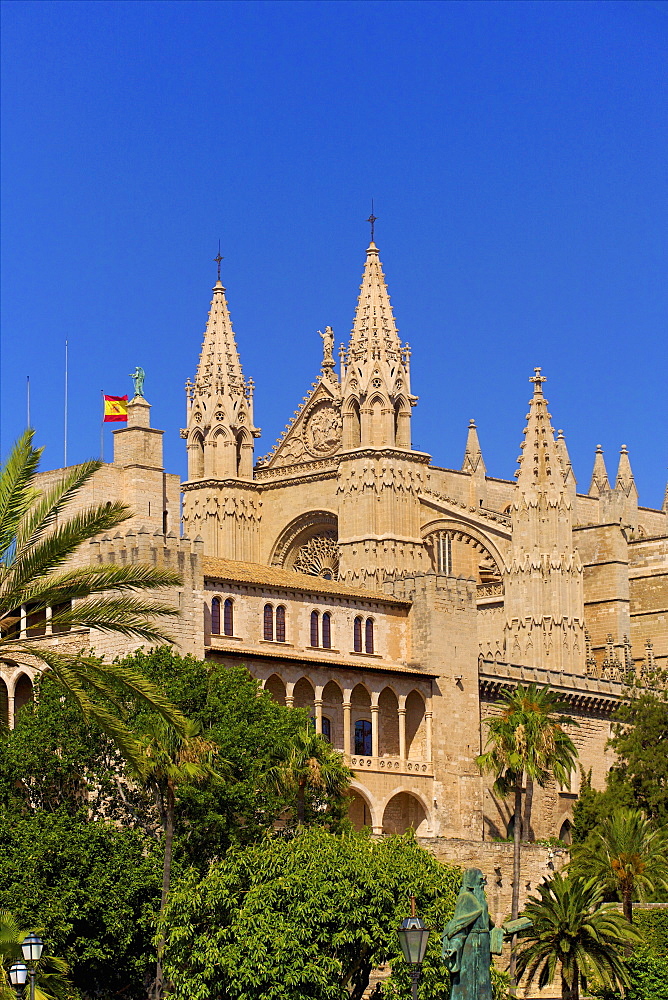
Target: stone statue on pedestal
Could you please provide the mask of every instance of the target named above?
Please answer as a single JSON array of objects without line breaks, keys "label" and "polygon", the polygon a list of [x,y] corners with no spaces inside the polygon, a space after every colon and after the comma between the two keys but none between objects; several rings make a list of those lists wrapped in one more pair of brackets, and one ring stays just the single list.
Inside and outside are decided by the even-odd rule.
[{"label": "stone statue on pedestal", "polygon": [[140,397],[144,398],[143,390],[145,375],[145,370],[137,365],[133,374],[132,372],[129,377],[133,379],[134,387],[134,398]]},{"label": "stone statue on pedestal", "polygon": [[489,915],[485,894],[486,878],[479,869],[472,868],[465,871],[454,914],[444,931],[442,939],[442,953],[451,975],[451,1000],[492,1000],[492,991],[490,971],[492,954],[501,954],[504,934],[513,934],[532,924],[525,918],[505,923],[502,927],[495,927]]}]

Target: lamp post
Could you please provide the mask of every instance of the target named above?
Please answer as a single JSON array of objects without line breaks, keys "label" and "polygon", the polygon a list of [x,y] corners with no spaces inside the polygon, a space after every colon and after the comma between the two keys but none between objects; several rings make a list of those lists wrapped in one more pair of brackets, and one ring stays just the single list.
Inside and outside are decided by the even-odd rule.
[{"label": "lamp post", "polygon": [[11,965],[8,971],[9,979],[11,986],[16,988],[24,986],[28,977],[28,970],[26,966],[23,962],[17,961]]},{"label": "lamp post", "polygon": [[411,979],[413,1000],[417,1000],[417,992],[430,932],[416,914],[415,897],[411,895],[411,916],[404,920],[398,932],[400,946],[405,960],[409,967]]},{"label": "lamp post", "polygon": [[36,966],[40,959],[43,951],[43,941],[32,932],[23,941],[21,947],[25,963],[27,964],[30,978],[30,1000],[35,1000],[35,986]]}]

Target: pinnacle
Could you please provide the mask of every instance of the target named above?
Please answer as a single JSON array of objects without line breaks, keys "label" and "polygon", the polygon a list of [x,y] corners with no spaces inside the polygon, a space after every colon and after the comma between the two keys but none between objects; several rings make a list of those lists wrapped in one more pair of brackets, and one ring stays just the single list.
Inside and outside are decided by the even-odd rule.
[{"label": "pinnacle", "polygon": [[610,485],[604,459],[602,446],[600,444],[596,446],[596,452],[591,483],[589,491],[589,496],[599,496],[610,489]]},{"label": "pinnacle", "polygon": [[372,241],[367,249],[367,254],[359,296],[350,339],[350,351],[354,353],[356,360],[370,359],[374,357],[378,360],[390,357],[394,360],[399,360],[401,345],[379,256],[378,248]]},{"label": "pinnacle", "polygon": [[543,395],[542,384],[547,379],[540,374],[541,369],[536,367],[534,376],[528,380],[534,384],[534,394],[531,400],[524,440],[521,446],[522,452],[519,458],[518,485],[523,489],[553,485],[559,489],[563,487],[563,478],[566,470],[562,468],[562,461],[547,407],[547,401]]},{"label": "pinnacle", "polygon": [[622,445],[620,455],[615,486],[616,491],[621,489],[627,496],[635,486],[633,475],[626,445]]},{"label": "pinnacle", "polygon": [[213,294],[195,381],[195,393],[213,393],[219,396],[236,395],[244,392],[244,381],[224,288],[219,277],[213,288]]},{"label": "pinnacle", "polygon": [[464,459],[462,467],[462,471],[471,473],[475,472],[480,468],[483,474],[485,473],[485,467],[479,442],[475,420],[471,419],[469,423]]}]

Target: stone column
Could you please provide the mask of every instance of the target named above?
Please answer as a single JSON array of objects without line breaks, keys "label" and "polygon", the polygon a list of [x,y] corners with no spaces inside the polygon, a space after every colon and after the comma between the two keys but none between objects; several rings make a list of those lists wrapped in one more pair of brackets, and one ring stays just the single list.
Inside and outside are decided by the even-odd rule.
[{"label": "stone column", "polygon": [[351,703],[348,701],[343,703],[343,746],[344,754],[349,755],[351,754]]},{"label": "stone column", "polygon": [[287,682],[286,685],[286,707],[294,707],[294,682]]},{"label": "stone column", "polygon": [[372,704],[371,709],[372,735],[372,757],[377,758],[379,757],[379,708],[378,704]]},{"label": "stone column", "polygon": [[425,714],[426,744],[426,760],[431,763],[432,760],[432,712],[428,710]]},{"label": "stone column", "polygon": [[25,604],[20,606],[20,639],[26,639],[27,630],[27,609]]},{"label": "stone column", "polygon": [[53,634],[52,625],[53,608],[50,606],[45,607],[45,635],[49,636]]},{"label": "stone column", "polygon": [[399,756],[402,760],[406,760],[406,709],[404,707],[398,709],[399,725]]},{"label": "stone column", "polygon": [[322,709],[323,703],[321,698],[316,698],[314,702],[315,712],[315,730],[317,734],[322,734]]}]

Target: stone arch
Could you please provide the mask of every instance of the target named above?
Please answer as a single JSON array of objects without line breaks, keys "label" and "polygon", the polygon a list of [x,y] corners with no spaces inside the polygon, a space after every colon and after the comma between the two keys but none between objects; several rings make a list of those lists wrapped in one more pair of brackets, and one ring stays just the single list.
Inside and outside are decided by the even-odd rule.
[{"label": "stone arch", "polygon": [[[366,402],[364,408],[364,414],[366,426],[366,433],[362,433],[363,443],[376,448],[395,443],[389,439],[385,425],[385,413],[392,410],[387,399],[379,393],[374,393]],[[393,415],[391,411],[390,415],[393,423]]]},{"label": "stone arch", "polygon": [[286,705],[286,690],[284,682],[278,674],[273,674],[264,682],[264,690],[268,692],[275,701],[284,706]]},{"label": "stone arch", "polygon": [[307,708],[313,711],[314,707],[315,693],[314,688],[310,680],[306,677],[301,677],[294,686],[293,693],[293,703],[295,707]]},{"label": "stone arch", "polygon": [[325,686],[322,693],[322,715],[330,720],[330,741],[335,748],[342,749],[344,745],[343,732],[343,694],[339,685],[331,679]]},{"label": "stone arch", "polygon": [[372,718],[370,693],[366,686],[360,682],[353,689],[350,700],[351,708],[351,746],[355,754],[366,755],[371,755],[371,745],[364,747],[358,746],[358,732],[361,740],[363,736],[362,729],[367,731],[367,742],[371,742],[368,738],[371,734]]},{"label": "stone arch", "polygon": [[21,673],[16,680],[14,686],[14,719],[17,719],[19,711],[28,704],[32,703],[34,695],[33,683],[30,677],[26,673]]},{"label": "stone arch", "polygon": [[274,546],[270,564],[321,577],[331,579],[338,579],[339,562],[338,539],[338,518],[332,511],[316,510],[302,514],[293,520],[281,533]]},{"label": "stone arch", "polygon": [[[470,526],[465,526],[451,518],[441,518],[430,522],[422,528],[422,538],[434,571],[454,576],[462,576],[475,579],[477,584],[502,583],[504,559],[496,545],[480,531]],[[444,546],[442,539],[448,538],[449,542]],[[450,565],[442,565],[446,561]]]},{"label": "stone arch", "polygon": [[406,698],[406,754],[409,759],[427,760],[426,736],[426,712],[425,699],[419,691],[413,689]]},{"label": "stone arch", "polygon": [[573,825],[570,818],[566,816],[559,829],[558,839],[568,846],[570,846],[572,842],[572,833]]},{"label": "stone arch", "polygon": [[188,459],[188,476],[189,480],[198,480],[204,478],[204,438],[202,432],[197,428],[190,436],[187,443]]},{"label": "stone arch", "polygon": [[236,473],[239,478],[250,479],[253,474],[253,439],[248,427],[243,427],[236,433]]},{"label": "stone arch", "polygon": [[395,691],[388,685],[381,692],[379,698],[379,751],[380,755],[398,756],[400,751],[399,732],[399,703]]},{"label": "stone arch", "polygon": [[382,831],[384,835],[403,834],[410,829],[414,830],[417,836],[428,836],[432,833],[430,813],[425,801],[416,791],[402,787],[394,790],[384,805],[382,812]]},{"label": "stone arch", "polygon": [[342,440],[344,449],[360,448],[361,440],[361,420],[359,400],[355,396],[348,398],[343,414],[343,433]]},{"label": "stone arch", "polygon": [[212,449],[210,460],[214,470],[215,478],[230,478],[236,474],[235,444],[228,429],[222,424],[217,424],[211,430],[207,436],[210,440]]},{"label": "stone arch", "polygon": [[350,803],[348,809],[348,818],[356,831],[360,831],[366,828],[376,828],[376,819],[374,805],[372,798],[368,790],[358,782],[352,781],[350,787]]}]

